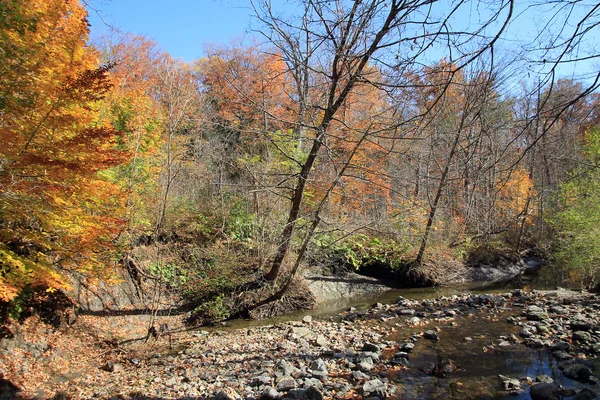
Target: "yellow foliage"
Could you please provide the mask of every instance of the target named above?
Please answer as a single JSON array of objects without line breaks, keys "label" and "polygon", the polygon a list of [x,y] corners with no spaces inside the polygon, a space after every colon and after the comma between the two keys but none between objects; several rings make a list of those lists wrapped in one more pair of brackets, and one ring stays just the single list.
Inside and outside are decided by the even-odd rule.
[{"label": "yellow foliage", "polygon": [[512,219],[519,215],[529,215],[533,210],[526,209],[528,202],[531,204],[531,198],[535,197],[534,185],[529,173],[522,167],[518,167],[505,179],[498,183],[499,190],[497,194],[496,208],[498,212],[503,219]]},{"label": "yellow foliage", "polygon": [[122,206],[118,200],[121,195],[116,188],[99,177],[98,172],[127,160],[128,154],[116,150],[117,134],[109,125],[100,122],[100,102],[111,87],[107,75],[109,67],[100,67],[98,53],[86,44],[88,33],[87,12],[78,0],[42,0],[32,1],[4,0],[0,28],[0,53],[4,54],[0,71],[0,300],[11,300],[26,286],[38,286],[57,289],[66,287],[66,282],[58,270],[83,269],[103,273],[105,268],[101,253],[111,248],[112,239],[120,229]]}]

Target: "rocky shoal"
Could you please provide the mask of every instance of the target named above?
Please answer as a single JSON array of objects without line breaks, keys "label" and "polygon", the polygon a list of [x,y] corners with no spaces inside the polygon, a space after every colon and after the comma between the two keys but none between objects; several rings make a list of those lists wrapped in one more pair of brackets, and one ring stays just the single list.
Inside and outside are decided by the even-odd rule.
[{"label": "rocky shoal", "polygon": [[[141,353],[132,358],[127,352],[113,355],[103,362],[96,375],[80,377],[67,394],[82,398],[124,398],[149,397],[172,398],[210,398],[222,400],[255,399],[391,398],[397,397],[393,374],[410,367],[411,353],[418,341],[439,341],[438,329],[418,329],[432,322],[437,325],[451,324],[458,316],[481,313],[503,316],[508,310],[512,310],[506,322],[520,327],[519,335],[501,336],[490,346],[523,345],[538,348],[547,348],[556,359],[564,377],[587,384],[585,389],[577,391],[564,389],[547,376],[529,377],[500,376],[498,385],[509,394],[529,391],[532,399],[552,399],[570,395],[579,400],[597,398],[594,389],[598,373],[591,359],[600,357],[600,296],[568,291],[528,292],[518,290],[511,293],[492,295],[465,294],[426,300],[410,300],[399,296],[395,304],[376,304],[367,310],[351,309],[329,320],[317,320],[308,316],[301,320],[272,325],[232,330],[192,331],[177,334],[175,351]],[[451,359],[418,367],[424,373],[443,377],[451,375],[456,367]],[[403,340],[389,340],[391,333],[408,327],[414,328]]]}]

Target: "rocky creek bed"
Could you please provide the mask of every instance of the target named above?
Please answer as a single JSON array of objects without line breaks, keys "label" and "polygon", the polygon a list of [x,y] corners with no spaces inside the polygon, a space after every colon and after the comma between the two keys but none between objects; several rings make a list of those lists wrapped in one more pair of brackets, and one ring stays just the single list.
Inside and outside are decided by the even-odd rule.
[{"label": "rocky creek bed", "polygon": [[[63,398],[174,398],[256,399],[389,398],[407,399],[436,398],[469,399],[503,398],[542,399],[598,399],[597,383],[600,365],[600,296],[569,291],[529,292],[518,291],[502,294],[463,294],[423,300],[413,300],[399,297],[394,304],[376,304],[364,310],[351,309],[332,317],[318,319],[307,316],[301,320],[254,327],[177,332],[173,334],[173,349],[169,349],[167,337],[160,338],[158,342],[123,344],[97,354],[87,365],[79,365],[77,373],[53,366],[54,375],[32,392],[26,375],[16,376],[14,370],[4,371],[5,378],[16,384],[11,393],[15,396],[20,385],[22,397],[50,397],[56,393]],[[37,347],[31,342],[39,363],[58,361],[52,354],[61,350],[56,346]],[[0,357],[10,357],[9,341],[0,344]]]}]

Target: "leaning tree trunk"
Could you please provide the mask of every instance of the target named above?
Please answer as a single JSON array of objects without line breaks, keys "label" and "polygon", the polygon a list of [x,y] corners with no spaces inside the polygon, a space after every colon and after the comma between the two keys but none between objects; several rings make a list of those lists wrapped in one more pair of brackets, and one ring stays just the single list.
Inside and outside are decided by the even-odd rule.
[{"label": "leaning tree trunk", "polygon": [[418,266],[422,265],[424,254],[427,246],[430,233],[442,193],[445,186],[451,163],[459,143],[461,130],[459,129],[455,137],[451,150],[449,154],[443,171],[440,180],[432,206],[431,206],[424,234],[421,243],[419,251],[415,260],[415,264]]}]

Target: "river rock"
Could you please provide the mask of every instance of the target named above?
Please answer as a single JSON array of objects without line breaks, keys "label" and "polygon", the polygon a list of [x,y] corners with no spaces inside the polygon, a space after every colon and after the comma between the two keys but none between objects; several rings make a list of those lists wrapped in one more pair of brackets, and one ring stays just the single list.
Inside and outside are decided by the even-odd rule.
[{"label": "river rock", "polygon": [[374,369],[374,365],[373,361],[370,357],[366,357],[362,359],[361,359],[359,363],[358,362],[358,367],[360,371],[370,371]]},{"label": "river rock", "polygon": [[591,330],[594,326],[593,322],[582,317],[577,317],[570,321],[570,326],[573,331],[587,331]]},{"label": "river rock", "polygon": [[323,389],[323,384],[319,379],[311,378],[306,378],[303,385],[305,388],[314,387],[320,390]]},{"label": "river rock", "polygon": [[575,362],[564,367],[563,373],[566,377],[583,382],[588,382],[591,375],[592,377],[592,370],[585,365],[580,363]]},{"label": "river rock", "polygon": [[534,305],[527,307],[526,314],[526,316],[528,320],[533,321],[540,321],[544,320],[548,318],[548,315],[541,307]]},{"label": "river rock", "polygon": [[437,331],[433,330],[428,330],[424,332],[424,338],[437,341],[439,338]]},{"label": "river rock", "polygon": [[456,371],[457,368],[453,360],[446,358],[445,358],[441,360],[438,370],[445,375],[450,374]]},{"label": "river rock", "polygon": [[312,316],[308,315],[307,315],[302,318],[302,322],[306,324],[310,324],[312,321]]},{"label": "river rock", "polygon": [[583,342],[589,342],[591,339],[591,335],[589,332],[585,331],[574,331],[572,337],[574,341]]},{"label": "river rock", "polygon": [[409,353],[413,350],[415,346],[414,343],[408,342],[407,342],[399,345],[399,350],[402,351]]},{"label": "river rock", "polygon": [[530,329],[529,327],[525,327],[520,330],[519,335],[524,338],[529,338],[533,336],[533,334]]},{"label": "river rock", "polygon": [[313,376],[317,376],[321,378],[328,376],[328,372],[327,367],[325,363],[321,358],[314,360],[311,364],[311,372]]},{"label": "river rock", "polygon": [[279,392],[286,392],[297,387],[297,383],[296,380],[291,377],[284,377],[278,382],[276,386],[276,390]]},{"label": "river rock", "polygon": [[361,380],[370,378],[370,375],[368,375],[361,371],[354,371],[352,374],[354,379],[358,380],[359,381]]},{"label": "river rock", "polygon": [[408,367],[410,364],[407,358],[403,358],[402,357],[398,358],[394,358],[389,362],[393,365],[398,365],[406,367]]},{"label": "river rock", "polygon": [[231,388],[227,388],[222,391],[218,392],[213,398],[215,400],[237,400],[241,399],[241,396]]},{"label": "river rock", "polygon": [[375,379],[365,382],[362,387],[363,388],[363,392],[365,395],[370,394],[370,395],[375,394],[379,396],[385,396],[387,385],[379,379],[375,378]]},{"label": "river rock", "polygon": [[542,382],[543,383],[538,383],[531,386],[530,391],[530,395],[532,400],[559,400],[560,396],[560,390],[555,384]]},{"label": "river rock", "polygon": [[314,386],[309,386],[306,390],[304,395],[304,399],[309,400],[321,400],[323,399],[323,395],[319,389]]},{"label": "river rock", "polygon": [[560,341],[550,346],[551,351],[552,350],[556,350],[569,351],[571,347],[572,346],[568,343],[563,341]]},{"label": "river rock", "polygon": [[505,379],[501,382],[503,383],[504,390],[520,390],[521,388],[521,383],[518,379],[514,378],[508,378],[510,379]]},{"label": "river rock", "polygon": [[290,376],[294,373],[297,368],[291,365],[288,361],[284,360],[280,360],[277,364],[277,367],[279,371],[278,375],[283,376]]},{"label": "river rock", "polygon": [[372,352],[377,353],[380,351],[380,347],[378,345],[371,343],[368,342],[364,344],[362,348],[362,351],[368,352]]},{"label": "river rock", "polygon": [[257,386],[263,385],[267,385],[271,384],[272,379],[269,375],[265,374],[262,374],[262,375],[255,377],[252,383],[252,385]]},{"label": "river rock", "polygon": [[262,393],[260,397],[261,400],[274,400],[279,398],[279,393],[275,388],[271,387],[267,387]]},{"label": "river rock", "polygon": [[574,400],[592,400],[597,399],[597,393],[589,388],[585,388],[581,390],[581,391],[575,398]]}]

